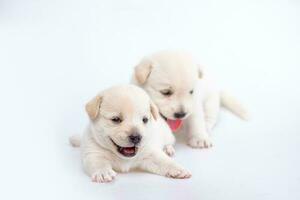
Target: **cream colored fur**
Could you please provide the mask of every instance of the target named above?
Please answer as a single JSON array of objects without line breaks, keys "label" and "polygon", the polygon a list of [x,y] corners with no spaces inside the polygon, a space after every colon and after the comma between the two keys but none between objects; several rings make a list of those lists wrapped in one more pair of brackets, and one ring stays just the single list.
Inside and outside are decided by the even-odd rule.
[{"label": "cream colored fur", "polygon": [[[209,71],[196,63],[192,57],[186,53],[174,51],[162,51],[149,56],[143,59],[136,67],[131,81],[145,90],[150,96],[159,109],[159,112],[168,119],[174,119],[174,112],[185,111],[187,114],[184,119],[184,124],[179,132],[186,132],[187,138],[187,142],[191,147],[200,148],[207,148],[212,146],[212,142],[208,133],[210,132],[217,122],[220,105],[222,105],[243,119],[247,119],[247,112],[238,101],[228,94],[220,90]],[[169,96],[164,96],[161,92],[166,90],[170,90],[174,93]]]},{"label": "cream colored fur", "polygon": [[[175,141],[173,134],[159,116],[158,110],[149,97],[143,90],[133,85],[123,85],[110,88],[102,92],[87,103],[86,110],[90,118],[90,122],[81,138],[78,136],[71,136],[70,141],[73,146],[80,146],[83,165],[86,172],[94,182],[111,182],[115,177],[117,172],[127,172],[133,169],[138,169],[165,176],[175,178],[188,178],[192,175],[168,156],[174,153],[173,145]],[[134,128],[142,137],[141,141],[138,145],[138,150],[136,155],[132,157],[126,157],[118,152],[114,142],[118,145],[124,147],[130,147],[133,145],[128,138]],[[115,116],[121,116],[123,121],[119,124],[114,123],[112,120]],[[142,120],[145,116],[150,120],[145,124]]]}]

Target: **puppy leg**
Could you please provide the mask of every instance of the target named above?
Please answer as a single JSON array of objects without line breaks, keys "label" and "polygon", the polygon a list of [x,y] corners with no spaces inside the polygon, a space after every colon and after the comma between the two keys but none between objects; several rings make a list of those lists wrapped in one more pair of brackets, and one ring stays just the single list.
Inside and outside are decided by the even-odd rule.
[{"label": "puppy leg", "polygon": [[191,177],[191,173],[186,170],[180,166],[173,160],[167,156],[167,155],[160,151],[156,151],[148,155],[141,161],[140,168],[149,172],[160,175],[165,176],[172,178],[182,179]]},{"label": "puppy leg", "polygon": [[204,109],[206,125],[207,131],[210,133],[212,129],[215,125],[217,121],[220,108],[220,98],[219,94],[215,93],[216,94],[211,94],[206,100],[204,103]]},{"label": "puppy leg", "polygon": [[205,123],[205,118],[202,106],[197,112],[192,114],[187,120],[187,127],[188,141],[188,145],[189,145],[194,148],[208,148],[212,146],[212,143],[208,135]]},{"label": "puppy leg", "polygon": [[165,153],[169,156],[173,156],[175,154],[175,150],[173,146],[175,142],[175,138],[173,134],[170,130],[168,126],[164,132],[164,144],[165,144],[163,149]]},{"label": "puppy leg", "polygon": [[105,158],[103,156],[96,153],[91,153],[87,155],[86,155],[84,159],[83,160],[83,165],[86,172],[91,178],[93,182],[103,183],[106,182],[110,182],[115,179],[116,173],[112,168],[110,162]]},{"label": "puppy leg", "polygon": [[173,146],[176,140],[174,134],[173,134],[168,126],[165,121],[161,120],[160,122],[160,126],[159,126],[161,134],[160,139],[163,139],[163,149],[165,153],[169,156],[173,156],[175,154],[175,150]]},{"label": "puppy leg", "polygon": [[175,154],[175,150],[173,146],[174,145],[169,144],[167,145],[165,145],[163,151],[164,149],[164,151],[167,155],[171,157]]}]

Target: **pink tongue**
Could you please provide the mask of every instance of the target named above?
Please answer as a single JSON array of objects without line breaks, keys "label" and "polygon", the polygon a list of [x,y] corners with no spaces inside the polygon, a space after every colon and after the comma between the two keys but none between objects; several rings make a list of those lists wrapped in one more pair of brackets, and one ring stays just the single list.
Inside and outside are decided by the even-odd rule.
[{"label": "pink tongue", "polygon": [[169,126],[173,132],[177,131],[180,127],[182,123],[182,120],[176,119],[178,120],[172,120],[168,119],[167,122]]},{"label": "pink tongue", "polygon": [[126,153],[131,154],[129,153],[134,153],[135,150],[134,147],[127,147],[129,148],[125,148],[122,150]]}]

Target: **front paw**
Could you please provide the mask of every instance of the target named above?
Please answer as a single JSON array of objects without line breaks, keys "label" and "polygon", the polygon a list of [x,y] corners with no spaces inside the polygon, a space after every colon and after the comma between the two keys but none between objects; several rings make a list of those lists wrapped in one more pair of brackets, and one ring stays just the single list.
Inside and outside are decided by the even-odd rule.
[{"label": "front paw", "polygon": [[189,178],[192,176],[190,172],[182,168],[178,167],[173,167],[169,169],[166,174],[166,177],[178,179],[182,179]]},{"label": "front paw", "polygon": [[210,138],[208,137],[193,137],[188,140],[188,145],[192,147],[193,148],[208,148],[212,147],[212,142]]},{"label": "front paw", "polygon": [[175,150],[173,146],[171,145],[165,145],[164,149],[163,149],[166,154],[171,157],[172,156],[175,154]]},{"label": "front paw", "polygon": [[101,183],[105,183],[113,181],[116,176],[116,172],[114,170],[110,169],[101,169],[97,170],[97,171],[93,173],[91,177],[93,182]]}]

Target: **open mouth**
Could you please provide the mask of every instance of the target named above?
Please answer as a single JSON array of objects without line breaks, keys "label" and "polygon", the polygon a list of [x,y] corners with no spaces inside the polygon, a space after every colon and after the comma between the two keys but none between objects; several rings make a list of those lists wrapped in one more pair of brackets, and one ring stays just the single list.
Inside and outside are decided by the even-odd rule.
[{"label": "open mouth", "polygon": [[138,150],[138,147],[134,146],[130,147],[122,147],[117,144],[110,138],[110,139],[115,146],[117,147],[117,151],[122,155],[126,157],[131,157],[135,156]]},{"label": "open mouth", "polygon": [[172,131],[172,132],[176,132],[181,126],[182,125],[182,121],[181,119],[177,119],[173,120],[174,119],[169,119],[160,113],[160,115],[161,115],[164,120],[165,118],[165,120],[169,126]]}]

